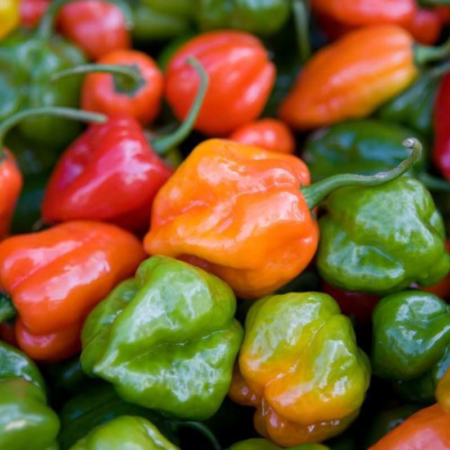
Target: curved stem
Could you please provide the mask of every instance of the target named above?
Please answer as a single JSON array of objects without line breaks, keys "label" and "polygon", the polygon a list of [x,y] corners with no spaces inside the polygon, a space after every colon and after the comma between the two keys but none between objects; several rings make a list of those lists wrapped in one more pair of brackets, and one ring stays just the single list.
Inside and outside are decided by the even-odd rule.
[{"label": "curved stem", "polygon": [[309,35],[309,21],[310,13],[308,5],[306,0],[294,0],[292,5],[295,24],[296,33],[298,49],[300,58],[300,62],[303,64],[308,61],[312,53],[311,49],[311,45]]},{"label": "curved stem", "polygon": [[421,66],[425,65],[428,63],[442,60],[443,59],[450,55],[450,38],[445,43],[440,46],[433,47],[416,44],[414,46],[414,58],[416,65]]},{"label": "curved stem", "polygon": [[436,192],[445,192],[450,193],[450,183],[442,179],[433,176],[425,172],[417,174],[417,177],[425,186],[428,190]]},{"label": "curved stem", "polygon": [[16,309],[12,303],[11,299],[6,293],[2,292],[0,292],[0,323],[2,323],[12,319],[16,317],[17,313]]},{"label": "curved stem", "polygon": [[222,450],[221,446],[217,439],[210,429],[205,425],[199,422],[177,422],[175,425],[176,428],[189,428],[197,431],[207,439],[210,443],[213,449],[214,450]]},{"label": "curved stem", "polygon": [[160,155],[164,155],[170,149],[180,144],[183,140],[187,138],[191,131],[196,121],[203,103],[207,90],[209,81],[208,79],[208,75],[198,60],[191,57],[186,62],[196,70],[201,80],[199,89],[194,102],[186,119],[181,125],[173,134],[154,138],[151,142],[154,151]]},{"label": "curved stem", "polygon": [[[53,0],[50,4],[42,18],[38,26],[37,32],[37,36],[44,39],[49,39],[52,35],[57,15],[62,7],[67,4],[78,1],[80,0]],[[108,2],[115,5],[121,9],[124,16],[125,22],[125,26],[128,30],[132,27],[132,14],[131,10],[129,6],[126,1],[120,0],[104,0]]]},{"label": "curved stem", "polygon": [[302,187],[301,190],[310,209],[312,209],[316,206],[330,194],[334,191],[340,188],[350,186],[365,186],[374,187],[384,184],[397,178],[403,174],[413,166],[421,156],[422,150],[422,146],[418,140],[414,138],[404,140],[403,145],[407,148],[411,150],[410,156],[393,169],[387,172],[382,172],[371,176],[367,176],[347,174],[336,175],[316,183],[310,186]]},{"label": "curved stem", "polygon": [[24,120],[30,118],[36,118],[44,116],[53,116],[79,121],[99,123],[104,123],[107,121],[107,117],[101,114],[86,112],[70,108],[54,107],[44,107],[42,108],[38,108],[22,111],[12,116],[1,123],[0,128],[0,157],[2,156],[4,139],[9,130]]}]

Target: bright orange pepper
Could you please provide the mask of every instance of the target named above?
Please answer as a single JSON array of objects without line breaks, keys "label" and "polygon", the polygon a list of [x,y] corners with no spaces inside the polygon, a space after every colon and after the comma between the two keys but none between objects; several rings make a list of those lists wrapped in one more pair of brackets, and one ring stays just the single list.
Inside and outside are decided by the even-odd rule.
[{"label": "bright orange pepper", "polygon": [[435,405],[421,410],[409,418],[374,445],[368,450],[450,450],[450,413],[443,411],[437,403]]},{"label": "bright orange pepper", "polygon": [[105,297],[116,284],[133,274],[141,261],[146,257],[139,240],[131,234],[115,226],[101,223],[81,222],[68,222],[50,229],[37,233],[11,237],[0,244],[0,287],[10,298],[18,313],[16,324],[16,337],[20,347],[31,357],[43,361],[54,361],[64,359],[74,354],[79,348],[79,335],[82,323],[87,315],[97,303]]},{"label": "bright orange pepper", "polygon": [[278,120],[269,118],[265,118],[244,125],[235,130],[229,137],[229,139],[238,142],[249,145],[257,146],[269,151],[292,154],[295,150],[295,140],[292,132],[284,123]]},{"label": "bright orange pepper", "polygon": [[414,41],[411,35],[402,28],[394,25],[381,25],[359,29],[346,35],[340,40],[317,52],[301,72],[291,91],[282,104],[279,113],[281,118],[290,125],[298,129],[308,129],[336,123],[348,119],[366,117],[376,110],[380,105],[397,95],[410,85],[418,75],[413,52]]}]

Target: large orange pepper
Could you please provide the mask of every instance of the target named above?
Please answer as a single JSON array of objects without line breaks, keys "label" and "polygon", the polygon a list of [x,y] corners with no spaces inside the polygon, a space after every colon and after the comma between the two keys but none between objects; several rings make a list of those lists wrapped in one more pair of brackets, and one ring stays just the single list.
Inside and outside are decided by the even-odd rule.
[{"label": "large orange pepper", "polygon": [[434,48],[416,45],[410,33],[396,25],[380,25],[359,29],[348,34],[338,41],[317,52],[300,74],[291,91],[281,105],[279,113],[281,118],[296,129],[309,129],[339,122],[344,120],[367,117],[381,105],[407,88],[418,76],[419,66],[431,60],[438,60],[448,53],[448,45]]},{"label": "large orange pepper", "polygon": [[57,361],[72,356],[80,349],[80,329],[85,318],[96,304],[105,297],[116,284],[133,274],[145,255],[139,240],[129,233],[115,226],[96,222],[68,222],[45,231],[8,238],[0,244],[0,286],[3,302],[7,295],[17,311],[16,336],[19,346],[33,359],[44,361]]},{"label": "large orange pepper", "polygon": [[446,412],[441,409],[439,405],[435,405],[421,410],[409,418],[374,445],[368,450],[450,450],[450,412]]},{"label": "large orange pepper", "polygon": [[372,177],[344,176],[333,177],[309,187],[310,177],[307,167],[301,160],[292,155],[272,152],[227,140],[212,139],[202,143],[193,150],[189,156],[157,194],[152,210],[151,227],[144,243],[146,251],[154,255],[161,254],[185,260],[215,274],[227,282],[241,298],[256,298],[274,291],[302,272],[312,259],[316,251],[319,237],[319,229],[311,210],[332,191],[342,186],[368,183],[372,185],[381,184],[404,172],[420,153],[420,148],[416,148],[410,160],[387,174]]}]

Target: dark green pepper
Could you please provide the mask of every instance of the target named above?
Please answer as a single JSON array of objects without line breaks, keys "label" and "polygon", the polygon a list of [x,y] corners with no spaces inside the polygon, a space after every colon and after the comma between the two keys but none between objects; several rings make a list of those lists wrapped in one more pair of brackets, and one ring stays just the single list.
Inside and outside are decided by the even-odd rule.
[{"label": "dark green pepper", "polygon": [[[282,448],[265,439],[251,439],[246,441],[245,441],[234,444],[229,450],[282,450]],[[318,444],[306,444],[290,448],[292,450],[330,450],[326,446]]]},{"label": "dark green pepper", "polygon": [[385,297],[376,307],[373,317],[373,340],[372,361],[374,372],[377,376],[401,385],[400,393],[410,401],[422,403],[430,403],[434,401],[434,395],[437,384],[450,365],[450,306],[433,294],[420,291],[406,291]]},{"label": "dark green pepper", "polygon": [[447,275],[450,269],[450,257],[445,248],[445,232],[442,218],[436,208],[431,196],[422,183],[415,179],[407,177],[401,177],[383,185],[375,187],[348,187],[337,190],[329,196],[326,202],[327,214],[320,219],[321,240],[317,260],[317,266],[320,274],[331,285],[353,291],[365,292],[382,295],[402,290],[415,282],[427,286],[435,284]]},{"label": "dark green pepper", "polygon": [[124,400],[160,411],[173,417],[200,420],[209,418],[217,411],[227,392],[231,381],[233,364],[243,338],[242,326],[234,319],[236,301],[233,292],[224,282],[200,269],[180,261],[165,257],[152,257],[140,265],[135,278],[122,283],[92,311],[85,323],[82,334],[83,351],[81,357],[82,368],[90,375],[96,375],[114,384],[117,392]]},{"label": "dark green pepper", "polygon": [[260,35],[269,35],[277,32],[284,26],[290,14],[291,0],[266,0],[262,2],[256,2],[253,0],[195,0],[193,8],[196,22],[202,31],[217,29],[225,29],[230,28],[244,31]]}]

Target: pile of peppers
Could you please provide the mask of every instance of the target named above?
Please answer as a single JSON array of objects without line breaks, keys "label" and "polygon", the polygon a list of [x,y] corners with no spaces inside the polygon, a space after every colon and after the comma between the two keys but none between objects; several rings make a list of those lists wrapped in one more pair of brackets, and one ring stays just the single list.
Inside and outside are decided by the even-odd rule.
[{"label": "pile of peppers", "polygon": [[0,450],[450,450],[450,2],[446,0],[0,0]]}]

